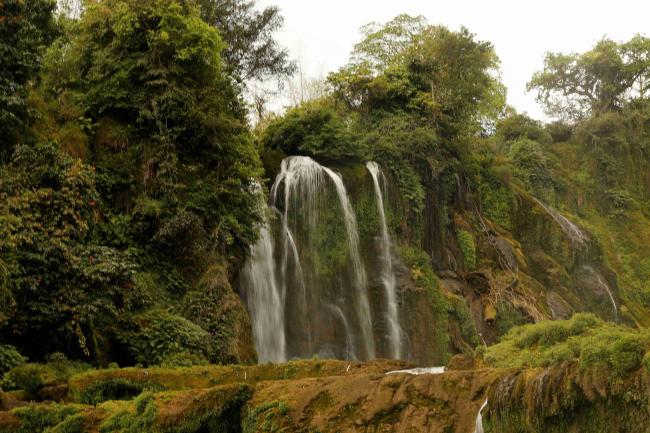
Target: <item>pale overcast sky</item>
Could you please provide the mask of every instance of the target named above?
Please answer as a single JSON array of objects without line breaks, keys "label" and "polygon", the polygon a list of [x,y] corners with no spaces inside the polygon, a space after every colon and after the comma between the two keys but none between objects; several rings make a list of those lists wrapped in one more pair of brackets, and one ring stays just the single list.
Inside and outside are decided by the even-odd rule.
[{"label": "pale overcast sky", "polygon": [[425,16],[431,24],[441,24],[453,29],[465,26],[480,39],[492,42],[501,61],[502,78],[508,89],[508,103],[520,111],[526,111],[533,117],[541,119],[545,116],[531,93],[526,93],[525,86],[534,72],[541,69],[544,55],[546,51],[579,52],[590,49],[603,35],[618,41],[627,40],[637,33],[650,35],[650,0],[591,0],[538,0],[534,1],[474,0],[417,1],[413,0],[381,1],[363,0],[260,0],[259,7],[273,4],[280,7],[285,20],[284,28],[278,35],[279,40],[289,49],[293,57],[301,63],[305,77],[323,77],[346,63],[352,46],[360,40],[359,27],[372,21],[384,23],[400,13]]}]

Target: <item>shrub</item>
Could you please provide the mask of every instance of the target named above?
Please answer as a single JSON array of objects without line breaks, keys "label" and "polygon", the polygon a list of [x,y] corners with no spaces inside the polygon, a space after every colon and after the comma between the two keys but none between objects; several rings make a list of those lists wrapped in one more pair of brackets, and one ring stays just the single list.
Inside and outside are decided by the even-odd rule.
[{"label": "shrub", "polygon": [[26,391],[34,398],[39,390],[47,386],[51,386],[64,383],[74,374],[91,369],[91,366],[82,362],[68,360],[63,357],[58,357],[46,364],[40,364],[30,363],[17,366],[5,373],[3,380],[3,387],[10,389],[21,389]]},{"label": "shrub", "polygon": [[474,244],[474,239],[471,233],[463,229],[459,229],[456,234],[459,247],[462,253],[465,265],[469,270],[474,270],[476,266],[476,259],[477,261],[475,242]]},{"label": "shrub", "polygon": [[11,369],[17,366],[24,364],[28,360],[18,352],[16,348],[10,345],[0,345],[0,375],[2,375]]},{"label": "shrub", "polygon": [[185,352],[203,354],[207,345],[208,335],[201,327],[184,318],[164,310],[154,309],[131,317],[126,329],[121,331],[118,337],[122,343],[137,362],[147,365],[159,364],[167,357],[176,353]]},{"label": "shrub", "polygon": [[169,355],[162,361],[161,366],[166,368],[181,367],[188,367],[193,366],[206,365],[210,362],[202,355],[193,353],[183,352]]},{"label": "shrub", "polygon": [[[30,405],[15,409],[14,413],[21,421],[20,426],[15,433],[39,433],[47,431],[52,432],[51,428],[58,425],[71,416],[75,415],[80,411],[79,407],[73,405],[55,404],[44,405]],[[54,430],[63,433],[79,433],[83,430],[67,428],[67,430],[60,429]],[[69,423],[67,427],[72,427]]]},{"label": "shrub", "polygon": [[4,375],[3,386],[10,389],[21,389],[33,396],[43,387],[55,383],[56,377],[53,370],[46,365],[30,363],[18,366],[11,369]]},{"label": "shrub", "polygon": [[89,404],[94,405],[111,400],[129,400],[139,395],[144,391],[161,391],[165,388],[155,383],[133,381],[126,378],[115,377],[105,380],[94,382],[89,385],[78,392],[74,393],[75,400],[83,404]]},{"label": "shrub", "polygon": [[483,358],[486,363],[500,367],[537,367],[551,365],[566,361],[577,362],[582,369],[594,367],[603,368],[620,378],[643,365],[650,369],[650,357],[643,355],[650,347],[650,335],[646,331],[629,328],[602,321],[591,314],[580,313],[567,320],[544,321],[514,328],[502,338],[501,342],[488,348]]}]

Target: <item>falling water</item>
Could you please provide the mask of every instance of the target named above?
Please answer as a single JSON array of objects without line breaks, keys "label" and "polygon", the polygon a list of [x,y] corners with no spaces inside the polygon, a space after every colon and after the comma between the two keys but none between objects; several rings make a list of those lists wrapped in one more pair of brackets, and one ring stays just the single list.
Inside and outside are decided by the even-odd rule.
[{"label": "falling water", "polygon": [[612,292],[608,285],[603,279],[600,273],[598,272],[592,267],[588,265],[584,265],[583,268],[593,275],[593,276],[601,287],[605,290],[612,305],[613,310],[614,314],[614,321],[618,323],[618,308]]},{"label": "falling water", "polygon": [[438,367],[424,367],[408,369],[397,370],[389,371],[384,374],[401,374],[422,375],[427,374],[434,375],[441,374],[445,372],[446,369],[443,365]]},{"label": "falling water", "polygon": [[[304,155],[284,158],[270,193],[269,205],[278,216],[273,226],[265,228],[252,252],[252,256],[244,270],[242,280],[255,330],[256,344],[260,353],[260,361],[281,361],[291,357],[306,357],[317,354],[355,359],[371,359],[376,356],[370,306],[367,291],[367,278],[361,257],[356,218],[341,176]],[[319,249],[322,235],[339,242],[346,255],[335,272],[326,274],[320,269],[329,252]],[[330,233],[341,228],[341,235]],[[272,235],[278,236],[274,244]]]},{"label": "falling water", "polygon": [[350,325],[345,315],[340,307],[336,306],[330,306],[335,315],[340,319],[345,331],[346,337],[346,359],[353,360],[357,360],[356,352],[355,354],[354,349],[353,343],[351,338],[352,332]]},{"label": "falling water", "polygon": [[391,252],[391,241],[389,236],[387,227],[382,193],[379,179],[383,174],[378,164],[374,161],[370,161],[365,165],[372,176],[380,221],[381,249],[381,260],[382,264],[381,277],[382,285],[384,286],[387,304],[386,318],[389,326],[389,339],[391,351],[391,357],[399,360],[402,356],[402,332],[400,326],[397,301],[396,296],[396,278],[393,269],[393,258]]},{"label": "falling water", "polygon": [[606,283],[604,283],[600,275],[596,274],[597,279],[599,283],[606,291],[612,304],[614,312],[615,322],[618,322],[618,309],[612,293],[609,287]]},{"label": "falling water", "polygon": [[480,408],[477,415],[476,420],[475,429],[474,433],[484,433],[484,431],[482,421],[482,413],[483,409],[487,406],[488,400],[486,399]]},{"label": "falling water", "polygon": [[284,318],[284,295],[278,285],[275,274],[275,265],[273,259],[274,247],[269,225],[265,224],[261,227],[258,242],[251,248],[251,257],[247,262],[242,275],[249,290],[247,298],[248,306],[253,318],[253,331],[256,348],[260,362],[281,362],[286,360],[286,342]]},{"label": "falling water", "polygon": [[573,243],[580,247],[586,247],[589,240],[589,236],[574,223],[572,222],[556,210],[546,205],[535,197],[536,202],[553,218],[567,235]]}]

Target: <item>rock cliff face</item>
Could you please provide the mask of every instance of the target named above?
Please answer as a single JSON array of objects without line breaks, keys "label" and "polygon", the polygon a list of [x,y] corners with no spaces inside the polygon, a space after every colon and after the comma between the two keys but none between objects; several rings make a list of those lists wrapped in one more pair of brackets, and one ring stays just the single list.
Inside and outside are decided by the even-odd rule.
[{"label": "rock cliff face", "polygon": [[[281,323],[265,327],[266,332],[282,332],[287,353],[269,358],[275,360],[315,355],[347,359],[370,359],[374,357],[397,357],[425,365],[438,365],[456,353],[471,353],[478,344],[490,344],[514,325],[548,319],[569,318],[574,312],[589,311],[611,321],[628,320],[619,314],[622,301],[619,296],[616,275],[606,264],[596,236],[560,212],[519,189],[499,215],[478,207],[468,186],[459,181],[455,187],[453,206],[433,188],[428,194],[420,227],[411,227],[406,221],[406,203],[390,172],[381,172],[380,192],[385,216],[377,213],[378,195],[370,172],[363,164],[351,162],[320,165],[312,161],[309,166],[325,173],[308,181],[306,174],[282,172],[270,194],[274,212],[270,233],[275,250],[268,248],[272,273],[260,279],[276,283],[278,306],[264,302],[265,315],[256,319],[251,284],[244,279],[240,285],[241,293],[248,302],[254,325],[272,317],[281,318]],[[339,175],[345,190],[345,203],[349,202],[354,218],[360,266],[351,262],[349,228],[343,217],[341,196],[331,180]],[[386,251],[390,260],[399,330],[399,355],[395,355],[389,300],[386,296]],[[368,322],[372,332],[364,331],[359,298],[353,296],[363,289],[369,311]],[[381,244],[382,222],[386,224],[389,240],[386,248]],[[267,169],[267,173],[278,174],[277,157]],[[274,317],[267,314],[269,309],[279,309]]]}]

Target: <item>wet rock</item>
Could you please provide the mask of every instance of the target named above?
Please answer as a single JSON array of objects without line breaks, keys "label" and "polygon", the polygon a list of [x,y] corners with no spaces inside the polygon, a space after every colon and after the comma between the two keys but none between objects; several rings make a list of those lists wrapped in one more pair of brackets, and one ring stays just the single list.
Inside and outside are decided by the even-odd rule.
[{"label": "wet rock", "polygon": [[489,278],[486,273],[480,272],[472,272],[467,274],[466,279],[468,285],[478,294],[485,294],[489,292],[491,288]]},{"label": "wet rock", "polygon": [[461,281],[457,279],[447,278],[440,280],[440,284],[450,292],[455,294],[462,295],[464,292],[465,284]]},{"label": "wet rock", "polygon": [[518,268],[518,264],[516,255],[514,250],[511,244],[505,238],[501,237],[497,237],[495,242],[495,246],[498,250],[509,268],[515,272]]},{"label": "wet rock", "polygon": [[546,295],[546,301],[550,311],[552,319],[566,319],[570,318],[573,313],[573,310],[569,304],[557,293],[553,291],[549,291]]}]

